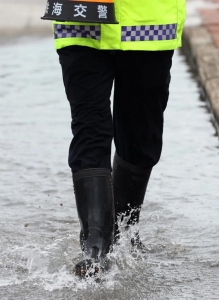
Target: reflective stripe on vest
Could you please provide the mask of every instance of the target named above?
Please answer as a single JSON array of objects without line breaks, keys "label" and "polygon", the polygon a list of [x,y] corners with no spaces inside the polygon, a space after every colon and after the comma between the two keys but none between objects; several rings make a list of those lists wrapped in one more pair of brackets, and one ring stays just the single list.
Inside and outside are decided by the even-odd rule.
[{"label": "reflective stripe on vest", "polygon": [[54,35],[55,39],[64,38],[74,38],[78,37],[83,38],[91,38],[96,40],[100,40],[100,26],[88,25],[69,25],[55,24],[54,27]]},{"label": "reflective stripe on vest", "polygon": [[[176,39],[177,24],[166,24],[162,25],[157,25],[135,26],[121,26],[121,42],[140,41],[158,41],[171,40]],[[78,37],[83,38],[90,38],[96,40],[100,40],[101,30],[99,25],[72,25],[54,24],[54,35],[55,39],[64,38],[74,38]]]},{"label": "reflective stripe on vest", "polygon": [[169,40],[176,39],[176,34],[177,24],[167,24],[165,25],[157,25],[137,26],[122,26],[122,32],[121,41],[146,41]]}]

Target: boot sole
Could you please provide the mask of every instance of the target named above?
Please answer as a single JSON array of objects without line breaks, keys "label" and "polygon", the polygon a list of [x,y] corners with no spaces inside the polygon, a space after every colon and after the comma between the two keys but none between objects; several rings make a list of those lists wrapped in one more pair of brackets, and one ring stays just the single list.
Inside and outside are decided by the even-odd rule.
[{"label": "boot sole", "polygon": [[98,265],[98,263],[96,263],[91,259],[85,259],[87,260],[80,261],[75,267],[75,275],[81,277],[87,277],[87,276],[91,277],[96,275],[101,269],[101,267],[96,265]]}]

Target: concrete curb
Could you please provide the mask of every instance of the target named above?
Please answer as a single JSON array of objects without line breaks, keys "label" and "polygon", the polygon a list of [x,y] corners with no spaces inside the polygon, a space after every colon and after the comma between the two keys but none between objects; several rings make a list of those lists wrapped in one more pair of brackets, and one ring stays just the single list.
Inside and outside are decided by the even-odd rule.
[{"label": "concrete curb", "polygon": [[209,26],[219,26],[217,25],[210,25],[204,22],[200,25],[196,26],[189,26],[184,29],[183,38],[183,50],[187,55],[189,60],[194,62],[199,76],[201,84],[209,101],[210,106],[212,111],[217,125],[219,125],[219,49],[217,40],[219,31],[213,33],[209,30]]}]

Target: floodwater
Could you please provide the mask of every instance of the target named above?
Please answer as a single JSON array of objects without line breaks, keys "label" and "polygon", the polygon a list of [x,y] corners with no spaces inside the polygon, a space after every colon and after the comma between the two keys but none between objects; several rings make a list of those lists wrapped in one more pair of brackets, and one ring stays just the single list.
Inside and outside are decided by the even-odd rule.
[{"label": "floodwater", "polygon": [[141,217],[140,228],[141,237],[147,248],[147,253],[131,253],[128,233],[123,237],[121,245],[115,249],[113,256],[114,263],[110,272],[103,276],[102,282],[98,283],[93,279],[81,281],[72,275],[73,266],[81,254],[78,240],[79,226],[72,187],[71,174],[67,164],[68,147],[71,138],[69,106],[64,92],[58,58],[53,48],[53,40],[49,39],[22,40],[19,44],[7,44],[0,48],[0,238],[0,300],[51,299],[71,300],[88,299],[113,299],[117,300],[168,299],[219,299],[219,168],[219,142],[204,103],[200,101],[199,89],[191,74],[183,56],[176,52],[172,72],[171,94],[168,108],[165,114],[165,123],[164,146],[161,160],[154,170],[150,182]]}]

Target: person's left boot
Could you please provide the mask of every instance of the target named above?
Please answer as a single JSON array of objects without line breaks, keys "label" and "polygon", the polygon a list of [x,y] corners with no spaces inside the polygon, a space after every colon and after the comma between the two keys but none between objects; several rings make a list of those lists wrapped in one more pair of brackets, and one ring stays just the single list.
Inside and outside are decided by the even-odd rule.
[{"label": "person's left boot", "polygon": [[114,203],[112,185],[111,172],[107,169],[85,169],[77,172],[73,174],[74,189],[78,214],[81,226],[80,241],[81,247],[85,258],[75,265],[75,274],[80,276],[93,275],[99,271],[99,269],[108,269],[108,264],[107,255],[111,250],[114,240],[114,224],[115,220]]}]

